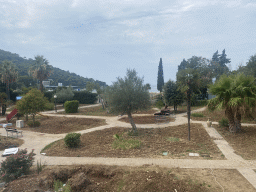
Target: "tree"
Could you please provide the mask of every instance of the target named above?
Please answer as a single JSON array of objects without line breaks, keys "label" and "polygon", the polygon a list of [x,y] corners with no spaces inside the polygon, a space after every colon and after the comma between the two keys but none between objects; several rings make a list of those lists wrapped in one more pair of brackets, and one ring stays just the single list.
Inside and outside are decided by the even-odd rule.
[{"label": "tree", "polygon": [[123,114],[127,114],[130,122],[132,126],[132,129],[131,134],[137,134],[137,129],[132,117],[132,113],[139,110],[145,110],[149,108],[150,108],[151,104],[150,100],[150,96],[146,86],[144,85],[143,84],[143,78],[138,78],[137,73],[134,69],[132,70],[128,69],[125,77],[123,78],[118,77],[116,82],[115,82],[109,87],[107,95],[107,102],[111,110],[109,111]]},{"label": "tree", "polygon": [[95,86],[94,82],[87,81],[86,84],[86,91],[91,92],[92,92],[95,87]]},{"label": "tree", "polygon": [[228,119],[229,123],[229,128],[230,132],[235,133],[241,131],[241,115],[244,110],[241,109],[248,107],[255,108],[256,104],[256,91],[255,78],[252,76],[247,76],[241,73],[239,74],[229,76],[225,75],[221,76],[219,80],[214,83],[216,84],[211,85],[209,90],[213,95],[217,96],[209,101],[208,106],[210,110],[221,109],[225,109],[225,115]]},{"label": "tree", "polygon": [[157,88],[161,93],[164,85],[163,67],[162,64],[162,58],[160,58],[159,66],[158,67],[158,71],[157,84]]},{"label": "tree", "polygon": [[50,66],[48,60],[46,59],[42,56],[37,55],[36,57],[35,55],[35,61],[34,65],[31,66],[29,70],[29,74],[33,76],[34,78],[39,80],[40,82],[40,89],[42,93],[43,91],[43,85],[42,81],[48,78],[51,74],[52,70],[52,66]]},{"label": "tree", "polygon": [[56,92],[57,100],[58,103],[65,103],[67,101],[71,101],[74,96],[74,94],[71,87],[69,87],[67,88],[58,89]]},{"label": "tree", "polygon": [[33,125],[34,127],[35,119],[35,115],[39,112],[44,110],[45,108],[46,103],[48,102],[43,93],[36,89],[31,89],[26,95],[22,97],[22,99],[17,102],[17,108],[20,114],[21,113],[27,115],[32,115],[33,121]]},{"label": "tree", "polygon": [[5,115],[6,109],[6,101],[7,97],[6,93],[2,92],[0,92],[0,102],[2,110],[1,114],[2,112],[2,116]]},{"label": "tree", "polygon": [[249,60],[246,64],[246,66],[240,66],[238,70],[237,69],[238,73],[241,72],[242,72],[247,75],[251,75],[255,77],[253,78],[256,78],[256,54],[252,56],[251,56]]},{"label": "tree", "polygon": [[148,83],[145,85],[148,91],[149,90],[151,89],[151,85]]},{"label": "tree", "polygon": [[188,63],[184,58],[183,60],[178,67],[178,71],[181,70],[183,70],[187,68]]},{"label": "tree", "polygon": [[0,71],[1,77],[2,82],[6,85],[6,91],[7,99],[10,100],[10,84],[14,82],[15,82],[18,77],[18,73],[14,68],[14,64],[10,61],[5,60],[4,62],[3,60]]},{"label": "tree", "polygon": [[172,105],[174,106],[174,110],[177,111],[177,106],[181,104],[184,100],[184,95],[179,89],[178,91],[178,87],[176,83],[176,82],[169,80],[164,86],[164,98],[165,102],[168,106]]}]

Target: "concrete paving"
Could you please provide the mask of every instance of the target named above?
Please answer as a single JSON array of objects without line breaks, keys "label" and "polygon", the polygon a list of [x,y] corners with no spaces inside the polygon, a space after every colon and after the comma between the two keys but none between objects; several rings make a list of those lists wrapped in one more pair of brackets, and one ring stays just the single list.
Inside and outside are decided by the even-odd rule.
[{"label": "concrete paving", "polygon": [[[234,149],[224,139],[213,127],[207,127],[206,122],[198,121],[191,121],[191,123],[201,123],[211,138],[212,138],[227,160],[205,160],[183,159],[170,159],[162,158],[164,159],[142,158],[125,158],[83,157],[59,157],[45,156],[39,153],[46,145],[57,140],[64,138],[66,134],[46,134],[27,131],[23,131],[23,138],[25,142],[20,148],[27,148],[29,152],[34,148],[36,153],[35,162],[40,160],[47,165],[63,165],[86,164],[120,165],[121,166],[141,166],[146,164],[153,165],[158,165],[163,167],[198,168],[227,169],[236,169],[256,188],[256,173],[252,170],[256,168],[256,160],[245,160],[240,156],[234,153]],[[119,117],[88,116],[80,115],[74,115],[54,114],[54,111],[42,112],[50,116],[85,118],[92,118],[105,119],[107,124],[105,125],[77,132],[83,134],[98,130],[101,130],[113,127],[132,127],[129,123],[118,121]],[[163,124],[155,124],[137,125],[138,128],[161,128],[180,125],[187,123],[187,118],[183,117],[186,113],[176,115],[175,122],[171,122]],[[5,129],[0,129],[0,134],[6,135]],[[101,104],[85,106],[80,108],[83,108],[93,107]],[[205,110],[205,108],[201,108],[192,112],[197,112]],[[5,159],[5,157],[0,157],[0,161]],[[141,115],[133,115],[137,117]],[[0,151],[1,154],[4,151]],[[212,123],[216,124],[217,122]]]}]

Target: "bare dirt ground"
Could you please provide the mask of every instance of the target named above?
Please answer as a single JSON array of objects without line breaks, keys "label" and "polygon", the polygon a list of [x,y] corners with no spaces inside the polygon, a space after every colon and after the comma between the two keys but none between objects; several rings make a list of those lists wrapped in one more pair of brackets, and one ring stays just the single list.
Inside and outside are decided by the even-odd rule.
[{"label": "bare dirt ground", "polygon": [[[157,123],[156,118],[155,116],[133,116],[133,121],[134,119],[135,124],[153,124]],[[166,120],[162,121],[161,122],[161,123],[168,122],[174,122],[175,120],[174,118],[167,116],[166,115]],[[129,119],[127,118],[129,117],[121,117],[123,118],[119,119],[119,121],[126,122],[126,123],[130,123]]]},{"label": "bare dirt ground", "polygon": [[[85,156],[90,157],[119,157],[117,158],[130,157],[169,158],[179,158],[186,159],[184,158],[203,159],[225,159],[224,157],[216,145],[209,136],[201,124],[191,124],[191,140],[189,143],[187,137],[187,125],[182,125],[173,127],[150,129],[138,129],[139,133],[139,136],[130,136],[126,133],[131,129],[118,127],[105,129],[84,134],[81,137],[81,143],[79,147],[71,149],[66,147],[63,139],[52,144],[51,147],[43,151],[46,155],[51,156],[81,157]],[[139,147],[123,150],[125,149],[116,149],[111,146],[114,141],[114,134],[123,135],[124,140],[134,139],[140,141],[141,145]],[[203,157],[190,157],[187,155],[191,152],[199,152]],[[168,152],[168,156],[163,156],[163,152]]]},{"label": "bare dirt ground", "polygon": [[222,187],[227,192],[253,192],[255,190],[241,174],[237,170],[217,169],[183,169],[177,168],[167,169],[163,167],[147,165],[136,167],[107,166],[99,165],[83,165],[79,166],[46,166],[39,175],[35,173],[35,168],[30,175],[22,177],[8,184],[3,191],[8,192],[53,191],[54,181],[59,180],[66,184],[69,184],[73,192],[82,192],[95,191],[104,192],[108,191],[121,192],[132,192],[136,191],[141,192],[147,191],[149,192],[172,191],[183,192],[187,191],[192,192],[196,192],[200,191],[205,192],[217,192],[222,191]]},{"label": "bare dirt ground", "polygon": [[10,137],[0,136],[0,150],[2,150],[12,147],[17,147],[23,144],[25,142],[21,139],[15,138]]},{"label": "bare dirt ground", "polygon": [[[43,133],[56,134],[67,133],[81,130],[85,130],[90,128],[97,127],[102,125],[106,125],[106,124],[105,120],[100,119],[82,118],[76,118],[60,117],[56,117],[50,116],[52,117],[38,117],[36,120],[40,122],[42,124],[38,127],[29,127],[25,122],[25,127],[20,130],[25,130],[39,132]],[[12,120],[14,125],[16,120]]]},{"label": "bare dirt ground", "polygon": [[256,160],[256,155],[255,151],[256,147],[256,125],[254,126],[242,126],[242,131],[239,133],[234,134],[229,132],[228,127],[221,127],[217,125],[212,126],[221,134],[224,138],[234,149],[237,154],[242,156],[244,159],[249,160]]}]

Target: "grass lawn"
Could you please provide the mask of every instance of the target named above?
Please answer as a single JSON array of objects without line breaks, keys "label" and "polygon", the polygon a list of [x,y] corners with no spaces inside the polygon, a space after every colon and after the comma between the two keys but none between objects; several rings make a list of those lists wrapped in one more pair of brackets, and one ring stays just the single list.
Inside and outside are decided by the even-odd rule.
[{"label": "grass lawn", "polygon": [[[56,134],[67,133],[76,131],[83,130],[103,125],[107,125],[106,124],[105,120],[100,119],[88,118],[79,118],[59,117],[48,117],[36,116],[36,121],[38,121],[41,123],[39,127],[29,127],[25,121],[25,127],[20,129],[25,130],[39,132],[43,133]],[[16,119],[12,119],[11,123],[15,124]],[[29,117],[29,121],[32,121],[31,117]]]},{"label": "grass lawn", "polygon": [[241,191],[251,192],[256,190],[253,187],[237,170],[217,169],[213,170],[207,169],[192,169],[170,168],[148,165],[139,166],[135,167],[119,166],[93,165],[80,165],[78,166],[46,166],[40,174],[36,174],[36,168],[33,168],[29,176],[23,177],[9,183],[5,189],[5,191],[13,191],[17,192],[26,191],[31,191],[31,189],[36,189],[39,191],[53,191],[54,181],[59,180],[70,185],[72,191],[96,191],[131,192],[135,191],[144,192],[148,191],[153,192],[164,192],[175,191],[179,192],[183,191],[196,192],[200,191],[209,192],[218,192],[223,190],[213,178],[213,174],[217,176],[217,180],[226,192]]},{"label": "grass lawn", "polygon": [[[133,121],[134,119],[135,124],[153,124],[157,123],[156,121],[156,117],[154,116],[133,116]],[[165,121],[161,121],[161,123],[166,122],[174,122],[175,120],[175,119],[169,116],[166,116],[166,120]],[[127,117],[123,117],[120,119],[119,120],[123,122],[130,123],[129,118]]]},{"label": "grass lawn", "polygon": [[23,144],[25,142],[21,139],[15,138],[10,137],[0,136],[0,150],[2,150],[7,149],[7,148],[16,146],[17,147]]},{"label": "grass lawn", "polygon": [[243,132],[234,134],[229,132],[228,129],[229,128],[223,128],[219,126],[215,125],[214,126],[215,128],[234,149],[236,154],[241,155],[244,159],[249,160],[256,160],[256,155],[255,151],[256,147],[256,125],[254,126],[242,126],[242,131]]},{"label": "grass lawn", "polygon": [[[93,157],[111,157],[126,158],[133,157],[156,158],[179,158],[186,159],[184,158],[203,159],[225,159],[223,155],[204,129],[201,124],[191,124],[191,141],[187,141],[187,125],[183,125],[165,128],[147,129],[138,129],[139,133],[139,136],[130,136],[126,133],[132,129],[118,127],[105,129],[83,134],[81,137],[81,143],[79,147],[71,149],[65,146],[64,140],[60,140],[47,146],[47,149],[42,151],[49,156],[57,156],[76,157],[80,156]],[[197,152],[205,157],[190,157],[187,155],[191,152]],[[113,137],[116,133],[120,138],[116,139]],[[168,152],[167,156],[163,156],[163,152]]]}]

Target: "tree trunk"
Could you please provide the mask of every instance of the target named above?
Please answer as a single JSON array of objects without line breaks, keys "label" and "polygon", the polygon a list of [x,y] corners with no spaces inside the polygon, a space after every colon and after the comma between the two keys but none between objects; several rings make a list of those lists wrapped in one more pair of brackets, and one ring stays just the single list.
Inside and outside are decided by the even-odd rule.
[{"label": "tree trunk", "polygon": [[7,81],[6,84],[6,88],[7,100],[10,100],[10,96],[9,85],[9,81]]},{"label": "tree trunk", "polygon": [[236,124],[234,118],[234,114],[231,108],[229,106],[227,109],[226,107],[225,114],[228,119],[229,123],[229,130],[231,133],[235,133],[236,131]]},{"label": "tree trunk", "polygon": [[40,91],[43,92],[43,84],[41,79],[40,82]]},{"label": "tree trunk", "polygon": [[236,132],[240,132],[241,130],[241,114],[238,108],[235,116],[235,118]]},{"label": "tree trunk", "polygon": [[129,120],[132,126],[132,134],[137,134],[137,128],[133,120],[131,113],[127,113]]},{"label": "tree trunk", "polygon": [[26,123],[28,120],[28,114],[26,114],[25,117]]},{"label": "tree trunk", "polygon": [[33,121],[33,127],[35,127],[35,115],[33,113],[32,117]]}]

